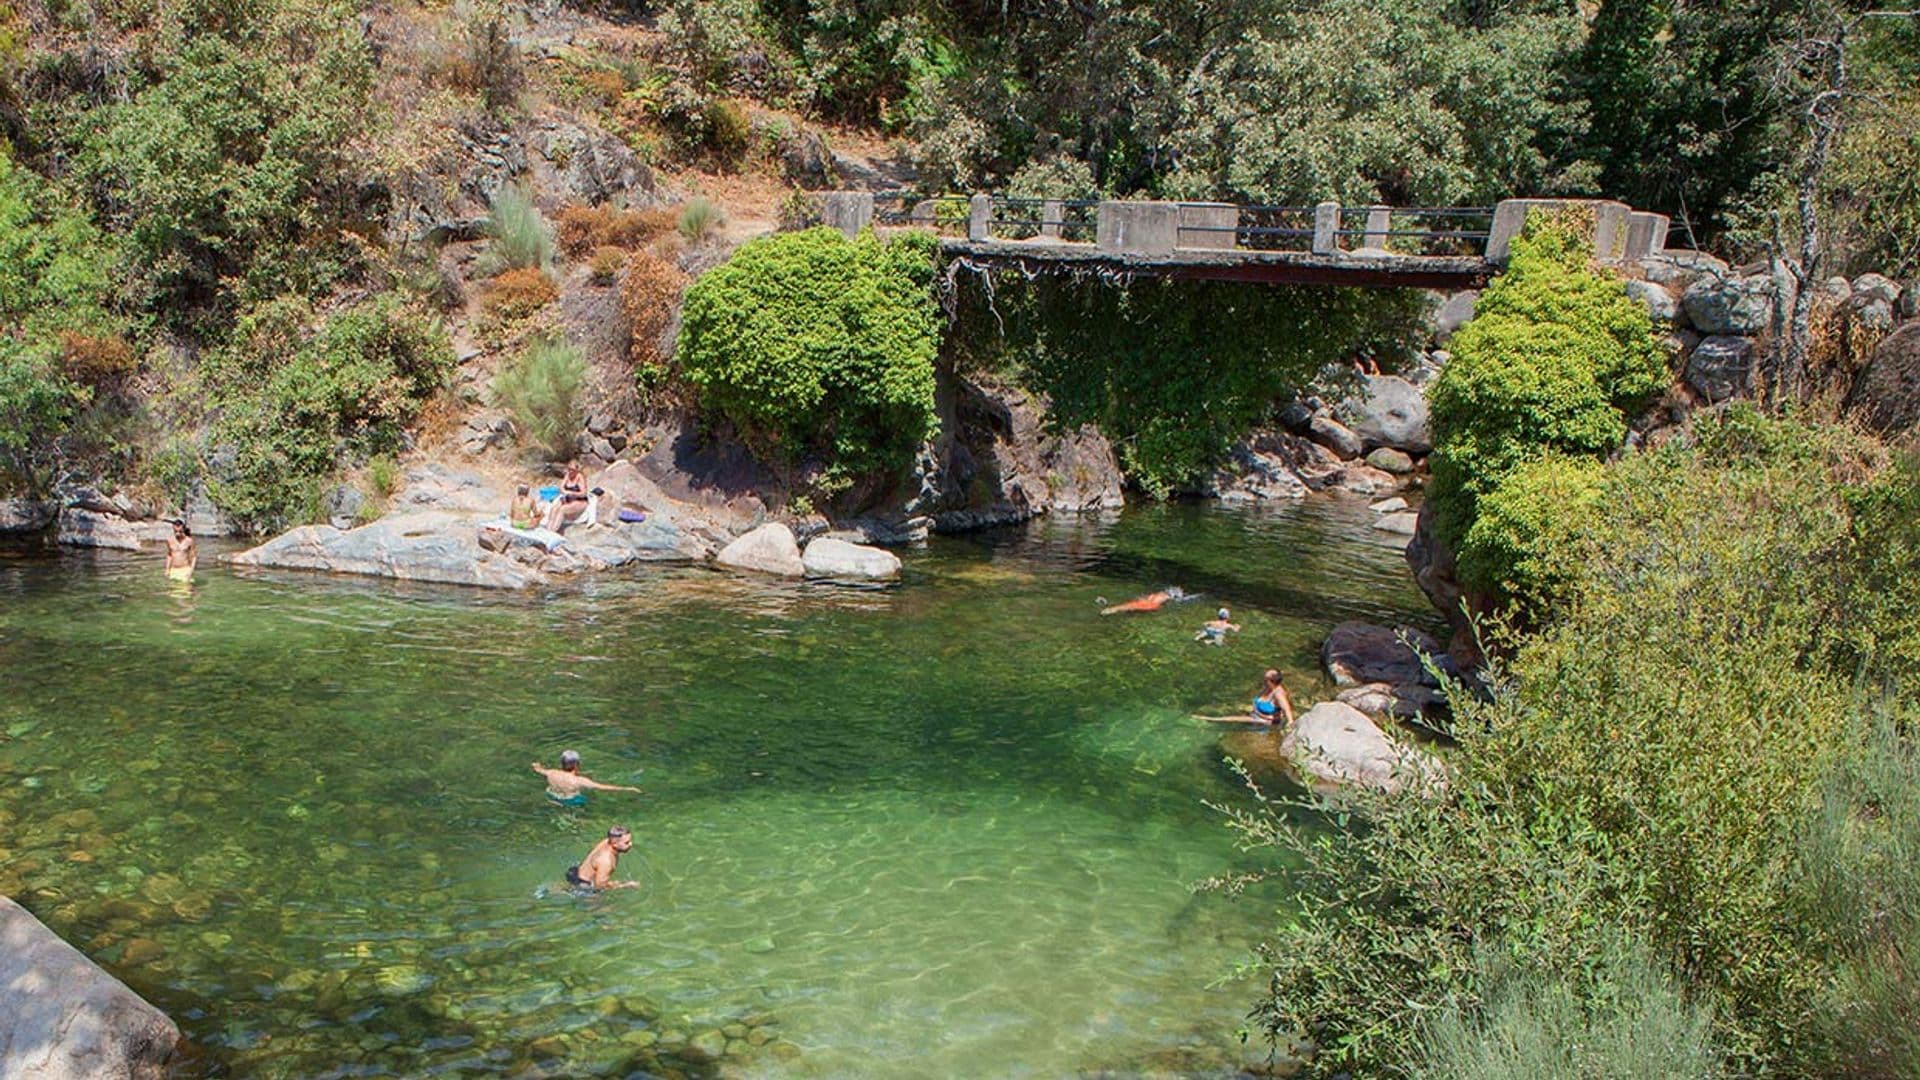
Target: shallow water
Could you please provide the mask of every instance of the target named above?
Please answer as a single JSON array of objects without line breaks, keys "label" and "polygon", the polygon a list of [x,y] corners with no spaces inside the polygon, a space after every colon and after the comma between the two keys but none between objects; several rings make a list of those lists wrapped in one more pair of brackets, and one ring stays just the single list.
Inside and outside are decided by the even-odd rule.
[{"label": "shallow water", "polygon": [[[1240,851],[1207,801],[1241,797],[1220,761],[1220,733],[1188,714],[1241,705],[1271,663],[1289,671],[1297,700],[1324,697],[1315,650],[1340,618],[1431,621],[1398,553],[1359,502],[1318,501],[1261,513],[1178,505],[1051,521],[907,551],[907,581],[893,589],[771,584],[685,569],[537,597],[207,566],[190,589],[162,581],[157,556],[34,552],[0,559],[0,888],[177,1019],[200,1050],[194,1073],[251,1076],[457,1075],[1062,1076],[1095,1071],[1221,1074],[1265,1059],[1234,1036],[1258,983],[1225,978],[1288,900],[1280,882],[1234,899],[1190,887],[1219,872],[1271,863]],[[581,900],[559,888],[560,875],[614,822],[631,825],[639,843],[619,868],[644,886]],[[577,747],[591,776],[646,789],[572,810],[549,805],[527,763]],[[1150,615],[1099,618],[1098,607],[1173,582],[1206,598]],[[1244,628],[1224,649],[1194,645],[1191,633],[1222,602]]]}]

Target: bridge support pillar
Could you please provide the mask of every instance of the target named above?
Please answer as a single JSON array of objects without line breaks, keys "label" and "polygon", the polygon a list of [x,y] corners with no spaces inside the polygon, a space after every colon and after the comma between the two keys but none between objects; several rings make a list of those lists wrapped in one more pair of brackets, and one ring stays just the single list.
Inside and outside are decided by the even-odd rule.
[{"label": "bridge support pillar", "polygon": [[1670,221],[1669,216],[1646,212],[1636,211],[1629,213],[1624,257],[1627,262],[1637,262],[1651,254],[1665,250]]},{"label": "bridge support pillar", "polygon": [[1341,207],[1337,201],[1325,201],[1316,205],[1314,213],[1314,229],[1311,247],[1312,253],[1318,255],[1333,254],[1339,252],[1339,239],[1338,235]]},{"label": "bridge support pillar", "polygon": [[1132,255],[1163,256],[1172,254],[1178,245],[1180,229],[1180,207],[1177,203],[1121,200],[1105,200],[1098,207],[1097,246],[1103,251]]},{"label": "bridge support pillar", "polygon": [[1548,199],[1508,199],[1497,204],[1486,250],[1487,261],[1503,266],[1509,259],[1513,239],[1522,231],[1529,213],[1539,211],[1549,213],[1572,212],[1584,216],[1583,224],[1592,242],[1596,261],[1606,264],[1617,264],[1625,258],[1628,246],[1629,216],[1633,211],[1626,204],[1607,200]]},{"label": "bridge support pillar", "polygon": [[990,194],[978,193],[971,196],[969,203],[968,232],[969,240],[975,242],[988,241],[991,237],[992,201]]},{"label": "bridge support pillar", "polygon": [[828,192],[819,196],[819,204],[823,223],[838,229],[849,238],[857,236],[860,231],[871,224],[874,213],[874,198],[871,192]]},{"label": "bridge support pillar", "polygon": [[1039,234],[1041,238],[1057,241],[1061,239],[1065,207],[1064,200],[1048,199],[1043,201]]}]

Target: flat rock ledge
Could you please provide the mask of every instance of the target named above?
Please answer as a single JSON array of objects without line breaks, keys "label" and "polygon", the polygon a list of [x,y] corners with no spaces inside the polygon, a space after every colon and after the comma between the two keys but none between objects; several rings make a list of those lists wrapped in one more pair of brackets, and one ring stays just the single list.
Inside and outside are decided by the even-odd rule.
[{"label": "flat rock ledge", "polygon": [[60,938],[11,899],[0,897],[0,1077],[39,1080],[158,1080],[166,1075],[181,1038],[174,1022]]}]

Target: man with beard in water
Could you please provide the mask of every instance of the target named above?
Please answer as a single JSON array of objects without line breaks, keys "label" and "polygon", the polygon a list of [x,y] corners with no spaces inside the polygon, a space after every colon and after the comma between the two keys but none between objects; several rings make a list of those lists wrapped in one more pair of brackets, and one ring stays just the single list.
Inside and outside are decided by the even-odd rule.
[{"label": "man with beard in water", "polygon": [[568,885],[578,889],[589,889],[593,890],[638,887],[638,881],[615,882],[611,880],[621,854],[631,850],[633,843],[630,832],[626,827],[617,825],[610,828],[605,838],[596,845],[582,862],[568,869],[565,876]]}]

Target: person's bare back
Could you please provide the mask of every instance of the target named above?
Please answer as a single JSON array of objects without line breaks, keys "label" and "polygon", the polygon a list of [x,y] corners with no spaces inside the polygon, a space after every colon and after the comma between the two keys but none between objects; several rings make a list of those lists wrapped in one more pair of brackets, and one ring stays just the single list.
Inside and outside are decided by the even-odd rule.
[{"label": "person's bare back", "polygon": [[559,768],[549,768],[537,761],[531,763],[531,768],[546,779],[548,795],[557,800],[566,801],[582,799],[586,792],[595,790],[610,791],[641,792],[637,787],[605,784],[592,779],[580,772],[580,757],[576,751],[567,750],[562,752]]}]

